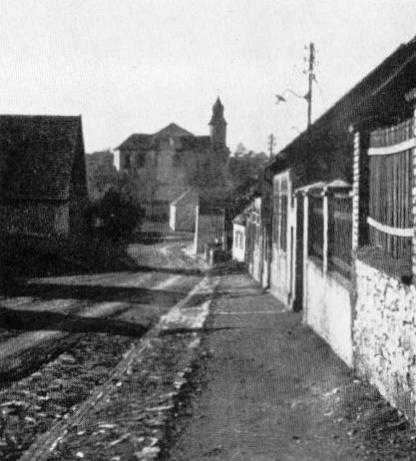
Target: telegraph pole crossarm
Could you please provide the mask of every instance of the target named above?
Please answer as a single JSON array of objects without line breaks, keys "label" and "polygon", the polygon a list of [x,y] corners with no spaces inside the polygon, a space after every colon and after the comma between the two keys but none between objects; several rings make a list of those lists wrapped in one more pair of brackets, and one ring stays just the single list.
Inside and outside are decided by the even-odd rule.
[{"label": "telegraph pole crossarm", "polygon": [[308,74],[308,92],[304,95],[299,94],[289,88],[285,89],[281,94],[275,94],[276,100],[275,104],[277,105],[281,102],[287,102],[285,96],[288,92],[289,93],[298,98],[306,100],[307,104],[307,128],[311,127],[312,119],[312,110],[313,88],[313,82],[315,79],[314,69],[315,63],[315,47],[312,41],[309,46],[308,70],[304,72]]},{"label": "telegraph pole crossarm", "polygon": [[274,147],[276,144],[276,139],[274,135],[272,134],[270,134],[268,138],[269,140],[268,146],[269,154],[270,158],[272,158],[274,154],[273,149],[274,151]]}]

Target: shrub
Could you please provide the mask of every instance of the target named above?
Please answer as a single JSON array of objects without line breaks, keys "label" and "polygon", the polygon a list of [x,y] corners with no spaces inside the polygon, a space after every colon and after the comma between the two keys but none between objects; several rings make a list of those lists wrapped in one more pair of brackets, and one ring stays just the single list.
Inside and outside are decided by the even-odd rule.
[{"label": "shrub", "polygon": [[103,198],[93,203],[88,210],[88,217],[91,228],[103,235],[114,240],[127,239],[133,235],[139,229],[143,222],[145,215],[145,209],[117,191],[109,190]]}]

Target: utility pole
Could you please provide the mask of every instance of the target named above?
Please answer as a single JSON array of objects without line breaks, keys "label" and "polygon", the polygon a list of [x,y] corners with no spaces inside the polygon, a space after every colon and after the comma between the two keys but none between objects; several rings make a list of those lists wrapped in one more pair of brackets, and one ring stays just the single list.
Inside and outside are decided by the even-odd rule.
[{"label": "utility pole", "polygon": [[308,60],[309,64],[307,74],[308,72],[308,91],[305,97],[307,104],[307,128],[311,127],[312,119],[312,103],[313,85],[313,81],[315,77],[314,73],[315,55],[315,49],[314,44],[312,41],[309,46],[309,58]]},{"label": "utility pole", "polygon": [[274,135],[272,134],[270,134],[268,138],[269,142],[268,145],[269,154],[270,158],[272,158],[274,153],[273,154],[273,149],[276,144],[276,139]]},{"label": "utility pole", "polygon": [[308,90],[305,95],[301,95],[289,88],[285,89],[282,94],[275,94],[276,100],[276,105],[287,102],[285,96],[287,92],[298,98],[306,100],[307,104],[307,128],[311,127],[312,119],[312,107],[313,85],[313,81],[316,80],[314,72],[315,62],[315,47],[312,41],[307,48],[306,44],[304,48],[309,50],[309,54],[308,58],[304,58],[304,62],[308,62],[308,66],[307,70],[304,70],[303,73],[308,75]]}]

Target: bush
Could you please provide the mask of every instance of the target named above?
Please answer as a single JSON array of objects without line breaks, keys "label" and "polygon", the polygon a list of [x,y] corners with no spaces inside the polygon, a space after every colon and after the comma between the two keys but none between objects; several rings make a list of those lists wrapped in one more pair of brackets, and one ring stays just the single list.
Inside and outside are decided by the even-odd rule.
[{"label": "bush", "polygon": [[145,211],[142,207],[120,193],[111,189],[105,194],[103,198],[93,203],[87,211],[91,228],[109,238],[114,240],[127,239],[131,237],[140,227],[144,221]]}]

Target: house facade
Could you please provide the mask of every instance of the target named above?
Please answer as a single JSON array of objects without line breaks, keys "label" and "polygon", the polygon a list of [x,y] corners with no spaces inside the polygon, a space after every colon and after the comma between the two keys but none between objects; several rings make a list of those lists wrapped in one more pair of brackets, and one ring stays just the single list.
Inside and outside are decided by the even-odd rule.
[{"label": "house facade", "polygon": [[5,233],[40,236],[45,237],[56,235],[65,236],[82,231],[84,227],[83,209],[88,199],[85,157],[81,117],[1,115],[0,123],[0,231]]},{"label": "house facade", "polygon": [[246,234],[247,216],[249,212],[248,208],[239,215],[234,218],[233,223],[233,229],[232,252],[232,258],[239,262],[245,262],[246,258],[246,245],[247,239]]},{"label": "house facade", "polygon": [[319,334],[347,364],[376,386],[393,405],[415,422],[416,411],[416,157],[416,38],[396,50],[271,161],[264,173],[261,226],[263,265],[262,283],[289,309],[302,310],[303,321]]},{"label": "house facade", "polygon": [[224,116],[224,106],[218,98],[213,107],[211,119],[209,123],[210,131],[209,136],[197,136],[173,123],[154,134],[134,134],[130,136],[115,150],[119,151],[121,172],[131,176],[139,188],[148,216],[168,220],[171,203],[186,192],[189,188],[200,189],[218,188],[224,186],[224,174],[229,154],[226,144],[226,122]]},{"label": "house facade", "polygon": [[170,203],[169,226],[173,231],[181,231],[192,232],[195,230],[196,220],[196,212],[199,201],[198,192],[194,189],[191,188],[187,190],[176,199]]}]

